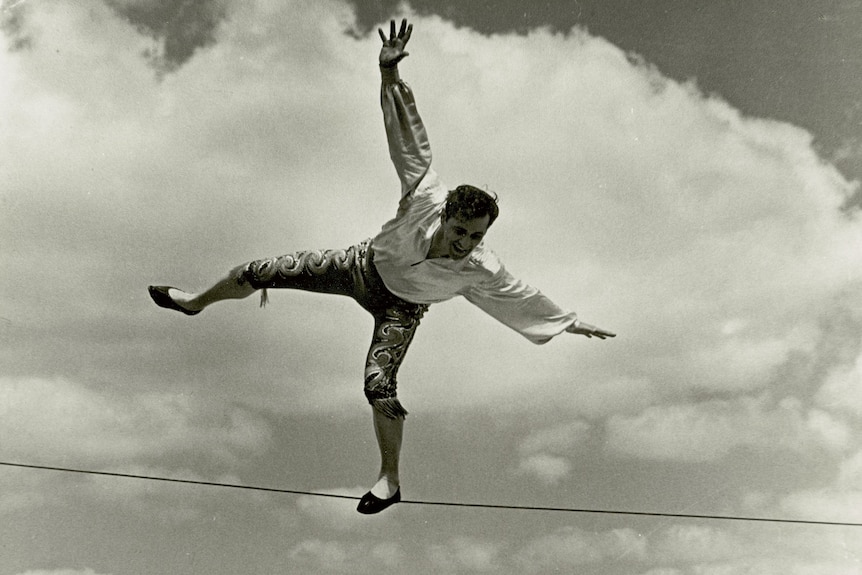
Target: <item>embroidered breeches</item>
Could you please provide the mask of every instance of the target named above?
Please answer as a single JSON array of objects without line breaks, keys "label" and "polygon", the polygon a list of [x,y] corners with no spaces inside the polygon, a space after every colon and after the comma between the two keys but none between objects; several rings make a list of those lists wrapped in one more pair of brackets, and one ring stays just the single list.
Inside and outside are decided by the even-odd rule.
[{"label": "embroidered breeches", "polygon": [[253,261],[236,269],[237,281],[241,284],[247,283],[256,289],[283,288],[350,296],[374,317],[374,331],[365,366],[364,391],[369,403],[389,418],[405,417],[407,412],[397,399],[397,372],[423,315],[429,306],[404,301],[388,291],[373,266],[373,249],[368,240],[345,250],[304,251],[272,258]]}]

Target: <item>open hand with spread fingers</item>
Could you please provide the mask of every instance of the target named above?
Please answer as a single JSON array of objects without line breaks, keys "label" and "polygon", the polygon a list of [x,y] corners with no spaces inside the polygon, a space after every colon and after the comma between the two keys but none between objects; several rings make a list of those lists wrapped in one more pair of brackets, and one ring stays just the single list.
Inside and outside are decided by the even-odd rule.
[{"label": "open hand with spread fingers", "polygon": [[379,57],[379,63],[381,67],[391,68],[396,66],[404,58],[410,54],[404,50],[409,40],[412,33],[412,24],[408,26],[406,18],[401,21],[400,29],[396,34],[396,24],[394,20],[390,20],[390,33],[388,39],[382,29],[378,29],[379,34],[383,43]]}]

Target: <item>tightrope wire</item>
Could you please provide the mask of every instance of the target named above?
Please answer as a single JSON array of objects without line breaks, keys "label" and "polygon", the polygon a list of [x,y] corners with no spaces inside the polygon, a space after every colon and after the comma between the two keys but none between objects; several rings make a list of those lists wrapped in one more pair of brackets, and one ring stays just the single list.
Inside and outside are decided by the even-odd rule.
[{"label": "tightrope wire", "polygon": [[[505,510],[560,512],[587,514],[600,514],[714,520],[777,523],[832,526],[862,527],[862,523],[757,517],[653,512],[557,507],[455,502],[411,500],[402,500],[400,504],[410,504],[428,506],[440,506]],[[121,478],[238,489],[329,498],[359,500],[360,497],[355,496],[237,484],[123,473],[9,462],[0,462],[2,466]]]}]

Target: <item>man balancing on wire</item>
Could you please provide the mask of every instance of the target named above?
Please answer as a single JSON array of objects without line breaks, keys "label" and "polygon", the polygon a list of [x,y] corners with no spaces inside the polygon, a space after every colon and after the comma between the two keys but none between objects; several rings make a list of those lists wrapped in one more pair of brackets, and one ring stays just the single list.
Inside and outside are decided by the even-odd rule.
[{"label": "man balancing on wire", "polygon": [[365,514],[377,513],[400,501],[399,460],[404,419],[407,413],[396,396],[396,374],[422,317],[429,306],[460,295],[534,343],[541,344],[564,332],[605,339],[616,334],[580,321],[575,313],[561,309],[536,289],[512,277],[484,241],[485,234],[498,215],[497,199],[477,188],[463,184],[450,192],[432,168],[430,146],[410,88],[399,78],[398,63],[409,54],[404,50],[413,30],[404,19],[398,32],[392,20],[388,39],[380,29],[383,45],[378,59],[382,77],[381,101],[390,154],[401,182],[401,199],[396,214],[375,237],[344,250],[304,251],[240,265],[206,291],[191,294],[168,286],[149,286],[149,293],[157,305],[194,316],[207,306],[220,300],[244,298],[260,289],[265,303],[267,288],[287,288],[350,296],[374,317],[375,327],[365,366],[364,391],[371,406],[381,459],[378,481],[362,498],[356,510]]}]

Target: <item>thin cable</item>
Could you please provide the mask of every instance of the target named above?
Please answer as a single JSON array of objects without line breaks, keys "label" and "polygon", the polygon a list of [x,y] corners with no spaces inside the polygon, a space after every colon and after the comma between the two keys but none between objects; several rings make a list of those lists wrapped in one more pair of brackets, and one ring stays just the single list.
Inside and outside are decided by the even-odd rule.
[{"label": "thin cable", "polygon": [[359,497],[343,495],[265,487],[226,483],[151,476],[114,472],[98,471],[50,466],[5,462],[0,462],[4,466],[74,473],[101,476],[137,479],[175,483],[230,488],[288,494],[307,495],[344,499],[360,499]]},{"label": "thin cable", "polygon": [[[602,514],[695,519],[778,523],[831,526],[862,527],[862,523],[789,519],[720,515],[710,515],[652,512],[573,508],[561,507],[512,505],[454,502],[413,500],[401,500],[403,504],[508,510],[579,513],[584,514]],[[7,462],[0,461],[1,466],[73,473],[185,484],[219,487],[288,494],[303,495],[341,499],[359,500],[361,497],[326,493],[226,483],[121,473]]]}]

